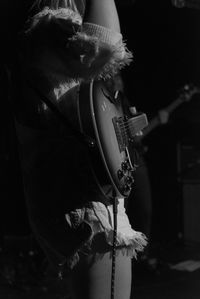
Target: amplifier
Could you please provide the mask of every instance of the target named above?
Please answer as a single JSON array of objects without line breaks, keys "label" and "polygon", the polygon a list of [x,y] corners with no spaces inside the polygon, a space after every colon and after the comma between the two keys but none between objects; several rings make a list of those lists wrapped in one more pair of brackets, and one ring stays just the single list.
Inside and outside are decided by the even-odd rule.
[{"label": "amplifier", "polygon": [[193,145],[179,144],[181,143],[177,144],[177,173],[179,181],[185,183],[200,183],[200,146]]},{"label": "amplifier", "polygon": [[196,183],[184,183],[182,186],[182,191],[183,197],[182,195],[183,205],[183,237],[185,241],[192,242],[196,242],[200,243],[200,183],[194,184]]}]

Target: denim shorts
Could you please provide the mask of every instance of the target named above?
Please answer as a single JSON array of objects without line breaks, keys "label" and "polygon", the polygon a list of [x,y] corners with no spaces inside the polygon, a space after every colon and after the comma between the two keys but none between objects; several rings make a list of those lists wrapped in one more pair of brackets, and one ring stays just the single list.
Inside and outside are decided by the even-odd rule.
[{"label": "denim shorts", "polygon": [[[39,242],[49,258],[50,262],[56,266],[61,267],[64,265],[69,269],[73,269],[78,263],[82,255],[94,255],[96,259],[101,258],[106,253],[112,251],[114,226],[113,219],[113,205],[107,206],[100,202],[89,202],[88,204],[81,208],[71,211],[65,215],[65,219],[67,226],[66,233],[66,237],[63,238],[63,245],[66,241],[73,250],[69,253],[68,248],[64,246],[62,252],[55,247],[53,243],[49,241],[48,235],[39,231],[36,232]],[[147,243],[146,236],[141,232],[135,231],[131,226],[127,215],[125,211],[123,198],[119,198],[118,201],[117,224],[117,235],[116,246],[117,252],[122,251],[124,255],[127,255],[131,257],[136,257],[137,253],[138,252],[143,250]]]}]

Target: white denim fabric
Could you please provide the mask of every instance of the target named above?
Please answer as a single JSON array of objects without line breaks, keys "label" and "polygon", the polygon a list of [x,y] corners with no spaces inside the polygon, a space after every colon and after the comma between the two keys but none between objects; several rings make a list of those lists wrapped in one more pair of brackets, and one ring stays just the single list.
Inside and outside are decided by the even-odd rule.
[{"label": "white denim fabric", "polygon": [[[73,212],[73,216],[77,213],[77,222],[79,226],[83,221],[91,226],[92,230],[92,234],[89,241],[92,245],[93,239],[98,238],[98,235],[104,235],[105,239],[105,248],[102,247],[102,251],[107,252],[109,245],[111,249],[113,242],[114,222],[113,205],[106,206],[101,202],[90,202],[90,206],[82,209],[78,209]],[[125,252],[132,257],[136,257],[138,252],[143,250],[147,243],[146,236],[142,233],[134,230],[131,226],[127,215],[124,206],[124,198],[118,198],[117,225],[117,242],[116,244],[117,248],[121,249]],[[70,219],[69,213],[65,216],[67,221],[72,226],[74,226]]]}]

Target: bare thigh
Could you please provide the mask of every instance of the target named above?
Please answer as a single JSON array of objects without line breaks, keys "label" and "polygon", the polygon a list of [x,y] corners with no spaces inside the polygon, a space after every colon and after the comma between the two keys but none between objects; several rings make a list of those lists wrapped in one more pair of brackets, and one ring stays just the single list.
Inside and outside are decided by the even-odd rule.
[{"label": "bare thigh", "polygon": [[[71,288],[72,294],[72,299],[110,299],[111,291],[111,277],[112,261],[110,253],[106,253],[100,258],[94,261],[92,256],[91,256],[83,260],[73,273],[72,278]],[[115,283],[115,299],[130,299],[131,285],[131,258],[119,252],[116,258]]]}]

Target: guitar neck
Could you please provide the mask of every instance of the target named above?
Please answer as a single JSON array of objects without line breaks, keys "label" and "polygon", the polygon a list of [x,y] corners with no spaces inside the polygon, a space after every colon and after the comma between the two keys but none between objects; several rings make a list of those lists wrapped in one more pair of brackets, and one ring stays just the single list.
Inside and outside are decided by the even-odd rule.
[{"label": "guitar neck", "polygon": [[[144,138],[146,136],[154,129],[158,126],[162,124],[160,120],[159,114],[151,120],[150,121],[147,127],[143,129],[143,135],[140,137]],[[173,102],[163,109],[165,111],[170,115],[183,101],[181,97],[178,98]]]},{"label": "guitar neck", "polygon": [[160,125],[160,120],[158,116],[157,116],[153,118],[149,123],[147,127],[143,129],[143,134],[141,136],[142,139],[146,136],[154,129],[158,126]]},{"label": "guitar neck", "polygon": [[172,4],[177,7],[180,8],[185,7],[197,9],[200,9],[200,1],[198,0],[172,0]]}]

